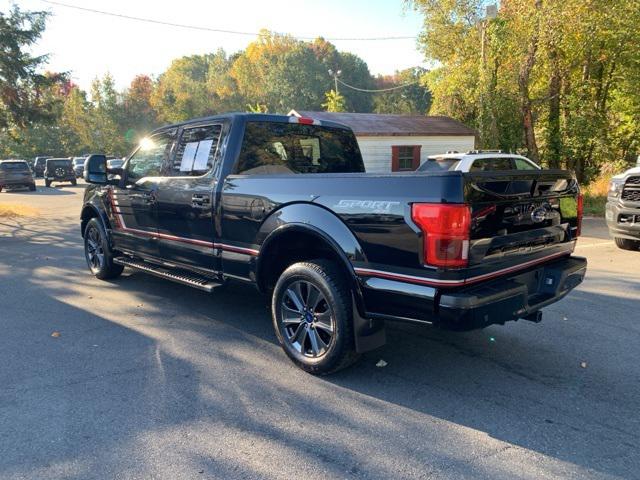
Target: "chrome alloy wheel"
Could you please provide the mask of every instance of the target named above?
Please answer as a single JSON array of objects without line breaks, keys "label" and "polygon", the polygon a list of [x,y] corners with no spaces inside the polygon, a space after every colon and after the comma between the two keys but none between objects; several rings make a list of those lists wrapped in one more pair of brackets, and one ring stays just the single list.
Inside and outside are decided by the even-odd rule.
[{"label": "chrome alloy wheel", "polygon": [[318,287],[307,281],[301,280],[296,280],[289,285],[282,297],[280,319],[285,340],[297,351],[306,357],[318,358],[324,355],[328,350],[334,338],[335,326],[335,320],[331,309],[325,297]]},{"label": "chrome alloy wheel", "polygon": [[100,232],[97,228],[90,226],[86,233],[86,240],[85,253],[88,264],[93,273],[100,271],[104,265],[105,260],[105,256]]}]

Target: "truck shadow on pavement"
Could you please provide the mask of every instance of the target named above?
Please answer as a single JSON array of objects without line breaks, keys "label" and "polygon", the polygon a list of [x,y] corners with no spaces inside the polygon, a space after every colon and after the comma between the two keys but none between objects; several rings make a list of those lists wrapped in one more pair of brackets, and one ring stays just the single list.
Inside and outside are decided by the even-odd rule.
[{"label": "truck shadow on pavement", "polygon": [[[27,224],[0,239],[0,294],[5,333],[0,339],[4,368],[0,371],[1,477],[108,478],[119,476],[207,477],[275,477],[287,472],[334,477],[398,478],[440,475],[513,478],[534,471],[552,476],[631,476],[639,464],[632,456],[640,438],[637,422],[638,392],[637,348],[622,351],[618,340],[591,324],[597,317],[577,318],[570,314],[579,302],[640,310],[639,301],[577,291],[549,311],[542,325],[519,322],[469,333],[454,333],[390,323],[387,346],[365,355],[354,367],[329,377],[314,378],[292,366],[275,342],[267,299],[247,285],[231,285],[210,295],[140,273],[127,273],[115,281],[101,282],[88,275],[76,226],[57,228],[43,244],[37,225]],[[616,350],[618,361],[581,368],[581,347],[597,358]],[[634,336],[638,328],[629,317],[601,319]],[[374,366],[380,358],[388,364],[383,369]]]}]

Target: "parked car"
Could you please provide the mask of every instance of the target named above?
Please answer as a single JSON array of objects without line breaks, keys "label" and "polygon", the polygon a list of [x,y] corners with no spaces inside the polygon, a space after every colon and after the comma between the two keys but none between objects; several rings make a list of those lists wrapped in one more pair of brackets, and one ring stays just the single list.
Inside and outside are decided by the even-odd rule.
[{"label": "parked car", "polygon": [[85,191],[81,222],[87,265],[98,279],[116,278],[127,267],[210,292],[230,279],[251,283],[270,296],[273,325],[282,349],[300,368],[315,374],[327,374],[349,365],[362,353],[385,343],[385,321],[393,320],[465,331],[519,319],[540,322],[543,307],[559,300],[584,280],[587,260],[572,255],[581,228],[582,202],[574,173],[559,170],[455,171],[400,174],[366,174],[356,139],[350,128],[328,121],[274,115],[252,114],[226,114],[164,127],[155,131],[125,162],[119,180],[107,179],[106,156],[91,155],[86,162],[85,180],[91,184]]},{"label": "parked car", "polygon": [[46,163],[46,160],[51,157],[43,156],[39,156],[35,158],[33,168],[33,173],[35,178],[43,177]]},{"label": "parked car", "polygon": [[5,188],[18,188],[20,187],[27,188],[31,191],[35,191],[36,189],[35,181],[27,162],[23,160],[4,160],[0,162],[0,193]]},{"label": "parked car", "polygon": [[619,248],[627,250],[640,250],[640,165],[613,177],[611,180],[605,212],[606,221],[611,235]]},{"label": "parked car", "polygon": [[116,168],[120,168],[122,167],[124,163],[124,159],[120,158],[113,158],[115,159],[111,159],[107,160],[107,168],[112,169]]},{"label": "parked car", "polygon": [[54,159],[47,159],[44,172],[45,182],[46,187],[50,187],[53,182],[69,182],[73,185],[77,185],[77,180],[73,170],[73,165],[70,158],[58,158]]},{"label": "parked car", "polygon": [[529,159],[520,155],[503,153],[498,150],[476,150],[465,153],[452,152],[444,154],[430,156],[423,164],[418,167],[416,171],[442,171],[455,170],[464,172],[483,171],[512,170],[539,170],[541,167]]},{"label": "parked car", "polygon": [[77,178],[79,178],[83,176],[84,166],[84,164],[86,157],[74,157],[72,161],[73,163],[73,170],[76,177]]}]

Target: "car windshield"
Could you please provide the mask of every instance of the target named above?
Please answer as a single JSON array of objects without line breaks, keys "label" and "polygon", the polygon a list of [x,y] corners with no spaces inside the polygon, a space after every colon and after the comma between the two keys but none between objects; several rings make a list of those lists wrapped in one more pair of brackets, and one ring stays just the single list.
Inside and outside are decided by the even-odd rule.
[{"label": "car windshield", "polygon": [[416,171],[444,171],[455,170],[455,169],[459,162],[459,158],[430,158],[420,166]]},{"label": "car windshield", "polygon": [[85,159],[83,158],[77,158],[73,160],[74,165],[76,166],[84,164]]},{"label": "car windshield", "polygon": [[48,160],[47,163],[48,168],[67,167],[69,166],[70,162],[69,160]]},{"label": "car windshield", "polygon": [[28,164],[25,162],[2,162],[4,163],[0,163],[0,170],[7,171],[28,171],[29,169]]},{"label": "car windshield", "polygon": [[120,167],[124,164],[123,160],[119,159],[115,159],[113,160],[109,160],[107,163],[110,168],[115,168]]}]

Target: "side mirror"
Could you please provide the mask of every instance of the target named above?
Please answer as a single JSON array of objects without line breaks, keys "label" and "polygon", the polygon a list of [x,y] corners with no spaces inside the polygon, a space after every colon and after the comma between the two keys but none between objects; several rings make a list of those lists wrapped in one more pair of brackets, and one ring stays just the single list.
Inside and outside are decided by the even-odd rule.
[{"label": "side mirror", "polygon": [[84,180],[89,183],[98,184],[107,184],[107,176],[106,155],[92,154],[87,157],[84,166]]}]

